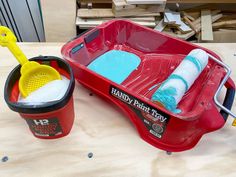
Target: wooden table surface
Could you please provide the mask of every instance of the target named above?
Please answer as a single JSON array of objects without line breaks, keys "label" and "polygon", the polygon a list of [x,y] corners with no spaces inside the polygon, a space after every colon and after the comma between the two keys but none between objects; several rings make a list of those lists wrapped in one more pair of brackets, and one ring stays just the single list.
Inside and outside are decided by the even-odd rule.
[{"label": "wooden table surface", "polygon": [[[7,156],[8,160],[5,162],[0,161],[0,177],[12,177],[17,176],[30,177],[34,176],[45,177],[49,176],[58,177],[62,176],[91,177],[172,177],[236,177],[236,128],[231,126],[233,118],[229,117],[228,121],[222,129],[206,135],[201,140],[194,149],[179,153],[175,153],[168,155],[163,151],[153,147],[142,140],[129,120],[118,110],[96,96],[89,96],[90,91],[77,84],[74,92],[75,112],[75,121],[71,133],[67,136],[63,138],[55,140],[46,140],[36,139],[28,129],[26,122],[17,113],[10,110],[5,103],[3,96],[4,84],[8,74],[17,64],[17,62],[6,48],[0,48],[0,159]],[[25,43],[20,45],[23,51],[30,57],[41,55],[50,55],[61,56],[60,50],[62,43]],[[236,44],[199,44],[214,51],[223,57],[224,61],[234,69],[231,77],[236,81]],[[93,158],[88,158],[89,152],[93,152]],[[235,105],[232,111],[236,112]]]}]

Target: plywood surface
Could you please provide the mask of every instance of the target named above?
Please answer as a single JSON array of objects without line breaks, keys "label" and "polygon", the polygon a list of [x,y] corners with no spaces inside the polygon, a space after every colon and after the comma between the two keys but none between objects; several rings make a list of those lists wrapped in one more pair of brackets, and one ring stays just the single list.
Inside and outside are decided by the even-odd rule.
[{"label": "plywood surface", "polygon": [[[108,103],[103,101],[95,95],[89,96],[90,91],[77,84],[74,92],[75,114],[75,121],[71,133],[66,137],[55,140],[42,140],[34,138],[31,134],[24,120],[21,119],[18,114],[10,110],[5,103],[3,96],[3,89],[6,78],[9,73],[17,63],[11,54],[4,48],[0,48],[0,109],[0,160],[4,155],[9,157],[8,162],[0,162],[0,176],[5,177],[49,177],[120,177],[124,176],[129,177],[217,177],[236,177],[236,172],[235,168],[236,162],[236,128],[231,127],[232,118],[229,118],[228,122],[221,130],[205,135],[195,148],[186,152],[174,153],[169,156],[164,152],[152,146],[141,140],[135,129],[128,119],[118,110]],[[45,43],[38,44],[26,43],[20,45],[28,57],[40,55],[51,55],[60,56],[61,43]],[[218,53],[231,68],[235,68],[236,64],[236,43],[232,44],[200,44]],[[236,83],[236,70],[233,70],[232,77]],[[88,152],[93,152],[93,158],[88,158]],[[232,109],[236,112],[235,103]]]},{"label": "plywood surface", "polygon": [[76,36],[76,28],[75,24],[76,12],[76,0],[40,0],[41,4],[44,27],[46,39],[46,42],[65,42]]}]

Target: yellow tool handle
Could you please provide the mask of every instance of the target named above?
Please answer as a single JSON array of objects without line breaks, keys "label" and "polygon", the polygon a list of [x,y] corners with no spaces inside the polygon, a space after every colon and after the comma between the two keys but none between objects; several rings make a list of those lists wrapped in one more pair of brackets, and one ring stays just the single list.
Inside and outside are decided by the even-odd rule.
[{"label": "yellow tool handle", "polygon": [[12,31],[8,28],[4,26],[0,26],[0,45],[4,47],[7,47],[19,62],[22,65],[29,61],[28,60],[24,54],[21,50],[16,44],[17,39],[16,38]]},{"label": "yellow tool handle", "polygon": [[232,124],[232,126],[236,126],[236,120],[235,118]]},{"label": "yellow tool handle", "polygon": [[21,65],[23,65],[28,62],[28,60],[21,50],[16,44],[17,43],[10,42],[7,46],[8,48],[18,61]]}]

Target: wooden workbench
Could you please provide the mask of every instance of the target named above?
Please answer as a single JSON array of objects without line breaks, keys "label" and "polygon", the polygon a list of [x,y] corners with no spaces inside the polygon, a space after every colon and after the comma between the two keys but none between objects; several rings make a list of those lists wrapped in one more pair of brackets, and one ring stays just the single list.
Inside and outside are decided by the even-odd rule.
[{"label": "wooden workbench", "polygon": [[[129,120],[121,112],[99,98],[95,95],[89,96],[90,91],[77,84],[74,93],[75,111],[76,115],[74,125],[70,134],[63,138],[55,140],[46,140],[36,139],[28,129],[26,122],[16,113],[10,110],[7,106],[4,100],[3,95],[4,84],[8,74],[17,64],[17,62],[6,48],[0,48],[0,155],[0,159],[7,155],[8,161],[4,162],[0,161],[0,177],[12,177],[16,176],[29,177],[35,176],[44,177],[52,176],[57,177],[63,176],[88,177],[171,177],[175,176],[180,177],[236,177],[236,128],[231,126],[232,120],[230,116],[227,123],[221,130],[205,135],[194,149],[185,152],[177,153],[168,156],[165,152],[153,147],[142,140],[139,136]],[[236,44],[199,44],[214,51],[224,58],[224,61],[234,69],[231,77],[236,81]],[[40,54],[43,55],[51,55],[60,56],[60,49],[63,44],[55,43],[38,44],[26,43],[20,45],[29,58]],[[93,152],[93,158],[88,158],[89,152]],[[236,112],[235,105],[233,111]]]}]

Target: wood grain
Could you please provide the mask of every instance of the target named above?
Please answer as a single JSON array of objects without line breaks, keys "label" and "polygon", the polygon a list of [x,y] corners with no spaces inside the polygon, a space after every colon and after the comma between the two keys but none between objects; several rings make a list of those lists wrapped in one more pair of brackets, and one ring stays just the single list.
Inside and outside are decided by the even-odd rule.
[{"label": "wood grain", "polygon": [[[169,156],[164,152],[146,143],[140,138],[135,129],[126,116],[125,116],[111,104],[104,101],[96,95],[89,96],[90,91],[84,88],[77,83],[74,92],[75,113],[76,115],[74,124],[71,133],[66,137],[55,140],[43,140],[34,138],[29,131],[25,121],[16,113],[10,110],[4,102],[3,95],[4,84],[8,74],[18,63],[9,52],[6,48],[0,48],[1,59],[0,66],[0,129],[0,158],[7,155],[9,159],[7,162],[0,162],[0,173],[2,177],[81,177],[119,177],[123,176],[132,177],[200,177],[224,177],[222,176],[232,177],[236,176],[235,166],[236,162],[236,143],[235,128],[231,127],[232,118],[229,117],[227,123],[223,128],[219,130],[204,136],[194,149],[185,152],[175,153]],[[61,43],[24,43],[26,44],[19,44],[28,57],[43,55],[51,55],[60,56],[60,50],[63,44]],[[199,44],[218,53],[231,68],[235,68],[235,62],[236,58],[235,53],[236,43],[232,44]],[[236,70],[232,70],[232,77],[236,83]],[[88,152],[93,152],[93,158],[88,158]],[[236,104],[234,104],[233,111],[236,112]]]}]

